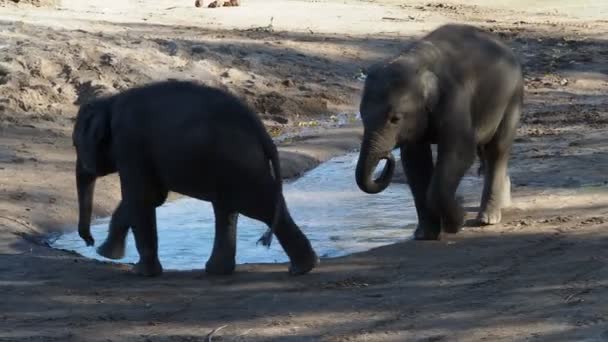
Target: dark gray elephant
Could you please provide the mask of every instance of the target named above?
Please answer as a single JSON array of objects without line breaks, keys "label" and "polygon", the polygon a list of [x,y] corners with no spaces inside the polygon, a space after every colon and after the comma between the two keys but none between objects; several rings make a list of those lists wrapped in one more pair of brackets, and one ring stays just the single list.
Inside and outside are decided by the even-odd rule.
[{"label": "dark gray elephant", "polygon": [[206,264],[206,271],[215,274],[228,274],[234,271],[235,265],[237,217],[239,213],[266,223],[271,228],[261,240],[268,246],[273,232],[291,260],[290,270],[292,274],[305,274],[317,265],[318,259],[308,239],[291,218],[282,193],[282,183],[277,148],[254,112],[235,97],[223,91],[189,82],[167,81],[139,87],[83,105],[78,113],[72,138],[77,151],[76,174],[79,204],[79,233],[89,246],[95,244],[90,232],[91,211],[96,178],[118,171],[121,184],[122,200],[112,217],[108,237],[98,250],[99,254],[112,258],[124,256],[125,239],[130,226],[133,231],[140,259],[135,268],[136,273],[149,276],[161,275],[162,268],[157,256],[157,237],[155,208],[165,202],[169,190],[212,203],[215,215],[215,240],[211,256]]},{"label": "dark gray elephant", "polygon": [[[455,193],[462,177],[474,162],[476,150],[481,159],[485,182],[478,219],[483,224],[495,224],[501,220],[501,208],[509,203],[510,195],[510,182],[507,170],[508,159],[520,116],[523,99],[523,78],[521,65],[510,49],[489,33],[468,25],[445,25],[428,34],[394,59],[371,67],[365,83],[360,110],[365,131],[356,171],[356,180],[359,188],[368,193],[379,193],[389,185],[395,165],[391,150],[400,146],[402,163],[416,204],[418,223],[415,239],[438,239],[441,231],[456,233],[464,223],[464,210],[455,198]],[[372,174],[379,161],[385,159],[386,163],[380,177],[373,179]],[[437,162],[433,163],[430,144],[437,144]]]}]

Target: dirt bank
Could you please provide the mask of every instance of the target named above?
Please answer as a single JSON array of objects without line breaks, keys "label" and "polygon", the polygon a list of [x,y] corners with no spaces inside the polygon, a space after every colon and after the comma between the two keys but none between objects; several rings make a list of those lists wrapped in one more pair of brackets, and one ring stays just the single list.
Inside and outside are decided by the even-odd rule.
[{"label": "dirt bank", "polygon": [[[543,8],[485,2],[448,1],[427,3],[340,1],[247,1],[237,8],[195,9],[191,0],[145,2],[108,0],[101,3],[64,0],[58,10],[9,6],[0,11],[0,341],[201,341],[215,328],[214,341],[539,341],[608,340],[607,303],[608,180],[608,59],[605,21],[588,19],[577,10],[567,13]],[[325,260],[311,275],[294,278],[286,275],[286,265],[239,265],[235,276],[211,277],[199,272],[168,272],[159,279],[143,279],[130,275],[126,266],[97,262],[30,242],[42,233],[73,227],[76,217],[71,130],[77,104],[96,94],[116,91],[140,83],[163,78],[192,78],[232,90],[256,108],[281,146],[284,174],[291,178],[331,156],[356,148],[361,133],[354,119],[361,87],[361,72],[374,60],[397,53],[406,42],[444,22],[469,22],[494,31],[509,43],[524,62],[526,73],[526,105],[512,159],[513,203],[500,225],[484,228],[470,227],[439,242],[405,242],[342,258]],[[96,196],[96,215],[109,215],[120,193],[114,176],[100,182]],[[479,198],[466,198],[472,219]],[[577,7],[578,2],[559,1],[565,5]],[[339,122],[349,126],[333,129]]]}]

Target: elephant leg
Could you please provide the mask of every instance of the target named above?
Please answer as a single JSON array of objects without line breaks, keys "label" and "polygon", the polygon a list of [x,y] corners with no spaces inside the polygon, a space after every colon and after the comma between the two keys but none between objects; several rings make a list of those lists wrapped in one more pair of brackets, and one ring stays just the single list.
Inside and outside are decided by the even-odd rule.
[{"label": "elephant leg", "polygon": [[110,259],[120,259],[124,257],[125,253],[125,249],[126,239],[130,225],[128,220],[129,218],[125,203],[121,201],[112,216],[109,227],[108,235],[106,239],[97,249],[97,253],[100,255]]},{"label": "elephant leg", "polygon": [[430,144],[409,144],[401,148],[401,159],[415,203],[418,220],[418,225],[414,234],[415,240],[438,240],[440,232],[440,218],[429,210],[427,203],[427,194],[434,168]]},{"label": "elephant leg", "polygon": [[133,269],[136,274],[146,276],[157,276],[162,274],[162,267],[158,258],[158,242],[156,218],[156,205],[160,198],[166,198],[168,191],[161,189],[156,182],[152,181],[145,170],[135,170],[127,169],[120,172],[121,187],[123,202],[126,206],[128,213],[128,217],[132,227],[136,245],[140,259]]},{"label": "elephant leg", "polygon": [[134,268],[134,272],[139,275],[146,276],[157,276],[162,274],[162,267],[158,258],[158,243],[156,219],[155,207],[150,205],[136,205],[133,211],[133,231],[136,245],[140,259]]},{"label": "elephant leg", "polygon": [[511,201],[511,182],[508,173],[508,162],[513,141],[516,131],[516,125],[519,120],[521,109],[521,100],[517,95],[506,109],[504,118],[495,135],[491,141],[485,147],[485,161],[487,168],[484,177],[484,186],[478,219],[481,224],[486,225],[498,224],[501,220],[501,209],[510,205]]},{"label": "elephant leg", "polygon": [[131,215],[133,224],[133,232],[138,253],[140,257],[139,261],[134,267],[134,272],[139,275],[146,276],[157,276],[162,274],[162,267],[158,258],[158,242],[155,207],[151,205],[144,205],[141,204],[133,206],[133,211]]},{"label": "elephant leg", "polygon": [[444,135],[438,146],[438,152],[437,163],[432,178],[427,199],[429,206],[433,212],[441,217],[441,226],[442,230],[448,233],[455,233],[459,231],[464,224],[465,214],[464,210],[455,197],[456,190],[460,182],[466,171],[470,168],[474,161],[476,150],[473,135],[463,132],[459,134],[455,131]]},{"label": "elephant leg", "polygon": [[294,221],[290,214],[282,194],[280,194],[282,203],[281,208],[282,211],[278,225],[274,233],[290,260],[289,274],[293,275],[300,275],[308,273],[319,264],[319,259],[312,246],[309,240]]},{"label": "elephant leg", "polygon": [[511,196],[511,180],[507,170],[505,177],[505,181],[502,188],[503,190],[501,197],[500,195],[501,204],[502,208],[506,208],[511,206],[512,197]]},{"label": "elephant leg", "polygon": [[[97,253],[100,255],[110,259],[122,259],[125,254],[126,239],[130,226],[128,212],[126,206],[123,201],[121,201],[112,216],[109,227],[107,239],[97,248]],[[161,206],[166,200],[168,193],[158,195],[153,206],[157,207]]]},{"label": "elephant leg", "polygon": [[[274,230],[274,234],[290,260],[289,274],[293,275],[299,275],[308,273],[319,264],[319,260],[309,240],[294,221],[290,214],[282,194],[278,194],[281,204],[278,209],[280,210],[278,221]],[[267,186],[262,186],[254,192],[258,194],[256,204],[247,203],[242,206],[241,213],[251,218],[262,221],[270,227],[272,226],[275,210],[277,210],[276,202],[277,198],[276,195],[267,192],[261,193],[265,190],[274,186],[269,182]]]},{"label": "elephant leg", "polygon": [[494,148],[488,148],[486,159],[487,169],[484,176],[484,185],[479,213],[478,214],[478,221],[482,224],[487,225],[498,224],[501,220],[501,211],[502,207],[509,204],[510,200],[510,180],[507,173],[508,159],[508,154],[503,151],[498,151]]},{"label": "elephant leg", "polygon": [[205,271],[208,273],[221,275],[233,273],[235,268],[236,244],[236,233],[238,217],[238,213],[227,210],[225,207],[214,202],[213,206],[215,217],[215,236],[213,249],[210,257],[206,264]]}]

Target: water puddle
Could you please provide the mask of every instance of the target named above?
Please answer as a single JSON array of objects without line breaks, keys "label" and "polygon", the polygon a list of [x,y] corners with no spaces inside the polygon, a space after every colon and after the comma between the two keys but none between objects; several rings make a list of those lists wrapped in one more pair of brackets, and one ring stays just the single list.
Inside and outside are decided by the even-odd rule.
[{"label": "water puddle", "polygon": [[[284,193],[292,216],[311,241],[312,245],[321,257],[337,257],[409,239],[416,220],[415,208],[409,188],[404,184],[393,184],[380,194],[368,195],[359,190],[355,182],[354,175],[358,154],[353,153],[334,158],[307,173],[297,180],[284,185]],[[211,252],[214,234],[214,216],[210,203],[188,198],[183,198],[157,208],[159,243],[159,257],[164,268],[180,270],[202,269]],[[264,224],[241,215],[238,224],[237,263],[287,262],[287,257],[275,238],[269,249],[255,243],[266,228]],[[94,247],[86,247],[77,232],[61,235],[50,244],[54,247],[74,251],[84,256],[101,260],[108,260],[96,254]],[[92,233],[99,245],[106,237],[109,218],[97,219],[92,226]],[[132,234],[129,233],[126,256],[120,262],[135,263],[138,257]],[[479,178],[465,177],[458,192],[479,192]]]}]

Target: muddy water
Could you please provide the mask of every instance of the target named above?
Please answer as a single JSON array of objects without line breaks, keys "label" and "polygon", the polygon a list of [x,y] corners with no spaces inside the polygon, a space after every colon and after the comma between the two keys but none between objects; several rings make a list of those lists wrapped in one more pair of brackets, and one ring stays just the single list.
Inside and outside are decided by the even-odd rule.
[{"label": "muddy water", "polygon": [[[380,194],[368,195],[359,190],[354,179],[354,171],[358,155],[354,153],[332,159],[309,172],[299,179],[284,186],[285,197],[293,217],[308,237],[319,255],[323,257],[335,257],[366,250],[410,238],[416,221],[415,209],[409,188],[404,184],[393,184]],[[164,205],[157,209],[159,244],[159,256],[165,269],[202,269],[211,252],[214,233],[214,219],[210,203],[188,198],[184,198]],[[255,243],[266,228],[264,224],[240,215],[238,224],[237,263],[286,262],[287,257],[276,240],[269,249]],[[102,260],[108,260],[96,254],[94,248],[86,247],[76,232],[60,236],[52,243],[53,247],[72,250],[85,256]],[[98,244],[105,239],[109,217],[94,221],[92,232]],[[458,190],[465,195],[478,189],[479,179],[466,177]],[[138,260],[133,238],[130,232],[128,239],[126,257],[119,261],[132,263]]]}]

